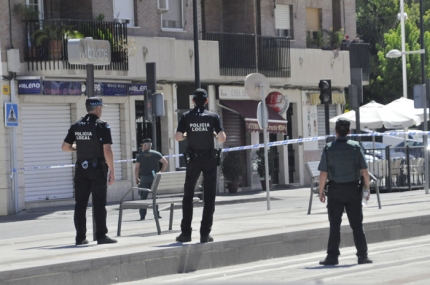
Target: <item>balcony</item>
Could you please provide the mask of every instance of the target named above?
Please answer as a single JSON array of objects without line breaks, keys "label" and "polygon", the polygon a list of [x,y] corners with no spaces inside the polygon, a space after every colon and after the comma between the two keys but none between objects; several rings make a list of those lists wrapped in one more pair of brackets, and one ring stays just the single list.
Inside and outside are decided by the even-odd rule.
[{"label": "balcony", "polygon": [[67,39],[90,37],[100,40],[108,40],[111,44],[111,64],[104,66],[95,66],[95,70],[107,70],[128,71],[128,56],[126,48],[128,43],[127,38],[127,24],[125,23],[94,21],[87,21],[63,19],[55,19],[51,20],[31,21],[25,21],[26,37],[24,45],[24,58],[28,65],[28,70],[74,69],[86,69],[85,65],[73,65],[68,62]]},{"label": "balcony", "polygon": [[290,78],[291,74],[290,53],[290,39],[287,37],[272,37],[260,36],[252,34],[236,34],[213,32],[207,32],[203,34],[203,40],[212,41],[217,41],[219,45],[220,74],[226,76],[245,76],[251,73],[258,72],[268,77]]}]

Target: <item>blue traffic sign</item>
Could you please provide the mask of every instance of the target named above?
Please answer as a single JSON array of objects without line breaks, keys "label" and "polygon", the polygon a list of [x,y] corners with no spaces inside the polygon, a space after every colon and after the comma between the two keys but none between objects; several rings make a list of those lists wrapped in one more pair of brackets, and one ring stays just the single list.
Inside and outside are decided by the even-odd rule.
[{"label": "blue traffic sign", "polygon": [[12,103],[5,103],[5,126],[8,127],[17,127],[18,125],[18,104]]}]

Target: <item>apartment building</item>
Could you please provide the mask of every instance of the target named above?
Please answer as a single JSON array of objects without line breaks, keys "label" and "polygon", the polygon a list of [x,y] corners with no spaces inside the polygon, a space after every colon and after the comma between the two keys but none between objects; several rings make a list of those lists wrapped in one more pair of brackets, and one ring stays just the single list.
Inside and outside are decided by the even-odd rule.
[{"label": "apartment building", "polygon": [[[102,118],[111,125],[115,160],[116,183],[108,188],[108,201],[117,201],[134,183],[134,166],[131,161],[143,138],[152,136],[152,128],[156,128],[158,150],[169,156],[169,171],[174,171],[185,166],[179,157],[173,155],[183,152],[186,146],[173,140],[179,116],[191,108],[189,96],[195,88],[195,58],[193,26],[193,0],[92,0],[88,1],[42,0],[0,0],[0,24],[8,29],[0,30],[2,90],[3,103],[13,103],[17,113],[17,126],[5,126],[11,107],[1,108],[5,123],[0,128],[0,136],[3,140],[0,157],[0,215],[12,214],[30,208],[73,203],[73,190],[74,154],[61,152],[61,145],[70,124],[86,114],[84,104],[88,91],[86,66],[68,63],[67,39],[89,37],[110,41],[112,50],[110,65],[94,67],[94,95],[102,97],[106,105]],[[355,0],[197,0],[197,19],[199,35],[199,73],[202,87],[208,90],[210,100],[207,108],[221,115],[228,138],[222,147],[253,145],[263,142],[262,131],[256,122],[256,102],[247,95],[244,88],[244,78],[251,73],[262,73],[269,81],[269,140],[274,141],[311,137],[325,134],[324,123],[324,106],[319,104],[318,80],[331,79],[333,94],[333,104],[329,106],[331,116],[338,115],[345,100],[344,90],[350,83],[350,51],[340,48],[341,42],[335,42],[335,36],[354,39],[356,35]],[[323,141],[276,146],[276,172],[271,179],[278,185],[304,185],[310,182],[304,171],[305,161],[318,160]],[[150,123],[145,120],[143,93],[146,87],[146,63],[156,63],[157,92],[164,93],[165,115]],[[244,190],[260,188],[252,163],[256,149],[243,151],[242,159],[248,168],[241,182]],[[225,191],[221,182],[219,191]]]}]

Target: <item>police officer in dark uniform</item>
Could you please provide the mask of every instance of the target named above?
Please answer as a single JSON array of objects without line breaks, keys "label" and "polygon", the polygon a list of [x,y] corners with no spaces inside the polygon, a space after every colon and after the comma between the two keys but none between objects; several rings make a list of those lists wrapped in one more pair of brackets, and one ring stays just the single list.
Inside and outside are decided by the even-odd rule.
[{"label": "police officer in dark uniform", "polygon": [[[319,195],[320,201],[324,203],[326,199],[324,190],[328,177],[328,213],[330,225],[330,231],[327,252],[327,256],[325,260],[320,261],[320,265],[334,265],[338,264],[339,249],[340,241],[340,228],[344,209],[346,211],[353,233],[354,240],[357,251],[358,264],[372,263],[372,260],[368,258],[368,250],[367,243],[363,227],[362,196],[362,187],[360,187],[360,176],[364,177],[364,188],[369,190],[369,174],[363,151],[358,142],[350,140],[346,137],[350,132],[350,122],[344,119],[339,119],[336,123],[336,139],[333,143],[328,143],[322,154],[320,163],[318,169],[320,170],[319,185]],[[365,197],[368,201],[369,196]]]},{"label": "police officer in dark uniform", "polygon": [[92,194],[93,207],[94,211],[94,218],[96,225],[96,232],[95,234],[98,244],[116,243],[117,241],[106,236],[107,231],[106,222],[106,216],[107,182],[110,186],[115,180],[114,172],[113,155],[111,146],[112,142],[110,126],[104,121],[100,120],[102,113],[102,109],[104,105],[101,98],[95,97],[91,97],[86,100],[86,109],[88,114],[79,120],[71,126],[65,139],[62,145],[62,150],[70,152],[77,151],[77,158],[74,182],[75,186],[75,207],[74,220],[76,231],[76,245],[81,245],[88,244],[86,237],[86,211],[90,194]]},{"label": "police officer in dark uniform", "polygon": [[185,154],[187,162],[186,177],[184,188],[184,194],[182,206],[183,216],[181,224],[181,229],[182,233],[175,239],[179,242],[187,242],[191,241],[191,234],[192,230],[191,225],[193,214],[193,199],[195,186],[201,172],[203,172],[204,185],[204,202],[203,215],[200,230],[200,243],[212,242],[213,238],[209,235],[213,221],[213,215],[215,208],[216,184],[216,178],[219,153],[214,148],[214,137],[221,143],[225,142],[226,135],[219,117],[216,113],[209,112],[204,108],[208,101],[207,92],[203,89],[195,89],[193,97],[193,101],[195,105],[194,109],[183,114],[179,121],[175,139],[181,141],[187,138],[188,147]]}]

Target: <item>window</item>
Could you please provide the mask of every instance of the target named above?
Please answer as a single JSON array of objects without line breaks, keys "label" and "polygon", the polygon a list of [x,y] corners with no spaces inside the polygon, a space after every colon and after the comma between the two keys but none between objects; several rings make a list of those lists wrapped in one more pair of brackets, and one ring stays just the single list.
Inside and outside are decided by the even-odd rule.
[{"label": "window", "polygon": [[30,7],[31,7],[35,10],[39,11],[39,17],[42,21],[44,15],[43,2],[43,0],[26,0],[26,4]]},{"label": "window", "polygon": [[321,9],[313,8],[306,8],[306,31],[307,35],[306,35],[309,40],[318,40],[321,36],[322,31],[321,26]]},{"label": "window", "polygon": [[134,18],[134,0],[113,0],[113,5],[114,19],[119,22],[126,23],[127,23],[127,26],[133,26],[135,25]]},{"label": "window", "polygon": [[162,29],[165,30],[167,29],[172,30],[170,29],[177,30],[183,30],[184,25],[183,20],[183,5],[182,0],[168,0],[168,11],[161,16],[162,24]]},{"label": "window", "polygon": [[288,5],[281,5],[277,4],[275,10],[275,23],[276,35],[279,36],[288,36],[292,38],[293,38],[293,23],[292,10],[293,12],[292,6]]}]

